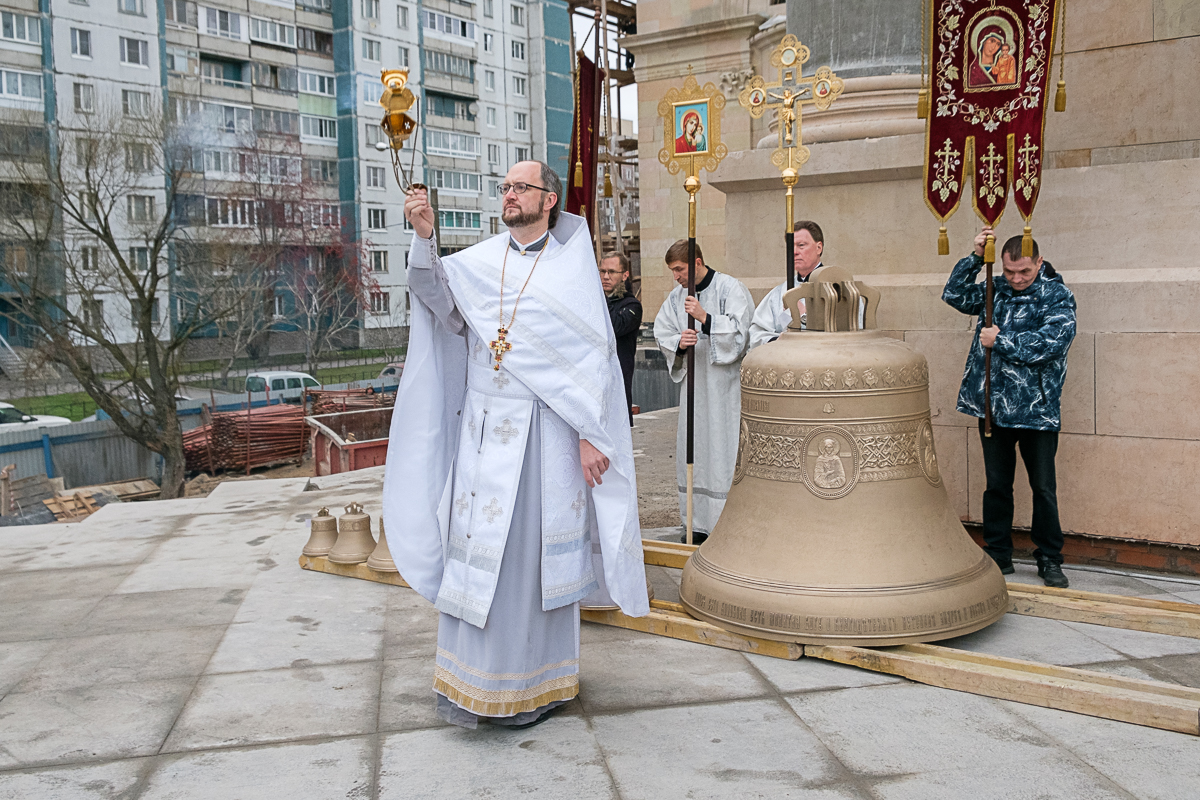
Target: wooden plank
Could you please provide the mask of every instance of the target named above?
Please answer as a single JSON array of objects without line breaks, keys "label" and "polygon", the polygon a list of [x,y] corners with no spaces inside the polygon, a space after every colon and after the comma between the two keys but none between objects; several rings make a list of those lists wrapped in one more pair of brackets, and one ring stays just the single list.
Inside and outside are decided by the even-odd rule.
[{"label": "wooden plank", "polygon": [[1167,601],[1150,598],[1109,594],[1018,583],[1007,582],[1009,593],[1034,594],[1052,597],[1109,602],[1138,607],[1200,613],[1200,608],[1194,604],[1178,601]]},{"label": "wooden plank", "polygon": [[299,564],[302,569],[353,578],[361,579],[400,587],[411,588],[398,573],[390,573],[380,572],[367,567],[365,563],[350,565],[332,563],[325,557],[309,557],[301,554]]},{"label": "wooden plank", "polygon": [[799,659],[803,654],[803,646],[794,643],[780,642],[735,634],[681,612],[654,607],[655,605],[678,606],[655,601],[649,614],[643,617],[629,617],[616,610],[581,609],[581,620],[727,649],[770,656],[790,660]]},{"label": "wooden plank", "polygon": [[1091,624],[1177,636],[1200,639],[1200,606],[1186,603],[1151,600],[1087,592],[1071,592],[1063,590],[1053,593],[1038,591],[1025,591],[1023,586],[1009,584],[1010,613]]},{"label": "wooden plank", "polygon": [[1166,684],[1128,679],[1068,668],[992,656],[982,656],[930,645],[872,649],[848,646],[805,645],[804,655],[904,677],[925,684],[1002,699],[1200,736],[1200,692]]},{"label": "wooden plank", "polygon": [[691,553],[698,549],[698,545],[689,545],[681,543],[643,539],[643,546],[644,560],[647,565],[666,567],[676,569],[682,569]]}]

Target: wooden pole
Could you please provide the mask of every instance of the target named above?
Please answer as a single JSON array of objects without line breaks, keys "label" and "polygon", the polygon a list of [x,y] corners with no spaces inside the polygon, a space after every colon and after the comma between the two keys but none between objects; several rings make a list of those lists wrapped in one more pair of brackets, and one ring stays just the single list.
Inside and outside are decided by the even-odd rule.
[{"label": "wooden pole", "polygon": [[[994,299],[993,272],[993,266],[995,259],[995,237],[989,233],[986,240],[984,251],[985,271],[985,314],[984,327],[991,327],[993,323]],[[984,436],[990,438],[992,434],[992,403],[991,384],[992,348],[984,348],[985,364],[984,388],[985,402]]]}]

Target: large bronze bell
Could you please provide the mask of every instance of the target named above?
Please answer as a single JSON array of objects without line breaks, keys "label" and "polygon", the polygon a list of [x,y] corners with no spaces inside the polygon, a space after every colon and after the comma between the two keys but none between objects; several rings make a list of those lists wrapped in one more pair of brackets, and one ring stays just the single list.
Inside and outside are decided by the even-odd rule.
[{"label": "large bronze bell", "polygon": [[[939,472],[931,425],[926,358],[909,345],[876,330],[875,312],[880,293],[839,268],[824,267],[784,297],[794,321],[778,340],[755,349],[742,362],[741,432],[734,478],[724,510],[709,538],[687,562],[682,575],[681,600],[692,614],[728,629],[764,638],[814,644],[888,645],[937,640],[973,632],[997,620],[1008,608],[1006,585],[997,565],[971,540],[952,508]],[[800,299],[805,300],[807,330],[800,332]]]},{"label": "large bronze bell", "polygon": [[370,518],[359,503],[353,502],[345,507],[346,513],[339,518],[339,530],[337,542],[329,553],[328,560],[333,563],[344,564],[358,564],[367,561],[375,549],[376,544],[370,529]]},{"label": "large bronze bell", "polygon": [[336,542],[338,534],[337,519],[330,514],[328,508],[322,507],[310,521],[310,537],[302,551],[303,555],[311,557],[327,556]]},{"label": "large bronze bell", "polygon": [[398,573],[398,569],[391,557],[386,538],[382,515],[379,522],[380,532],[378,543],[371,555],[366,561],[366,565],[373,570],[381,572]]}]

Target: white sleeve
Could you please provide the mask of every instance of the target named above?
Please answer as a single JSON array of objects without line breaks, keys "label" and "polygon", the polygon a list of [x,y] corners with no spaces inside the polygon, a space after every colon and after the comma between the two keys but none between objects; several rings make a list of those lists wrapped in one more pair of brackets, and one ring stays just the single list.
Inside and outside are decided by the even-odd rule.
[{"label": "white sleeve", "polygon": [[437,318],[448,331],[461,335],[465,332],[466,324],[454,301],[443,267],[437,252],[437,245],[433,236],[427,239],[414,235],[410,250],[408,268],[408,285],[410,290]]}]

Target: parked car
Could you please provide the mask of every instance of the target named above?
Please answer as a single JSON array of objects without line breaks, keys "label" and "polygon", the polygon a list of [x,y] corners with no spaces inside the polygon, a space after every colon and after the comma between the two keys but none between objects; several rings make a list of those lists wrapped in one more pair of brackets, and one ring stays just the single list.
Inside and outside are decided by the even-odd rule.
[{"label": "parked car", "polygon": [[33,416],[25,413],[11,404],[0,402],[0,431],[9,431],[25,427],[49,427],[70,424],[71,420],[64,417],[47,415]]},{"label": "parked car", "polygon": [[398,362],[392,362],[386,365],[381,371],[378,377],[379,380],[388,379],[394,379],[398,381],[403,371],[405,362],[400,361]]},{"label": "parked car", "polygon": [[268,391],[274,392],[288,389],[315,388],[321,385],[317,380],[307,373],[288,371],[274,371],[270,372],[251,373],[246,378],[245,391],[256,393]]}]

